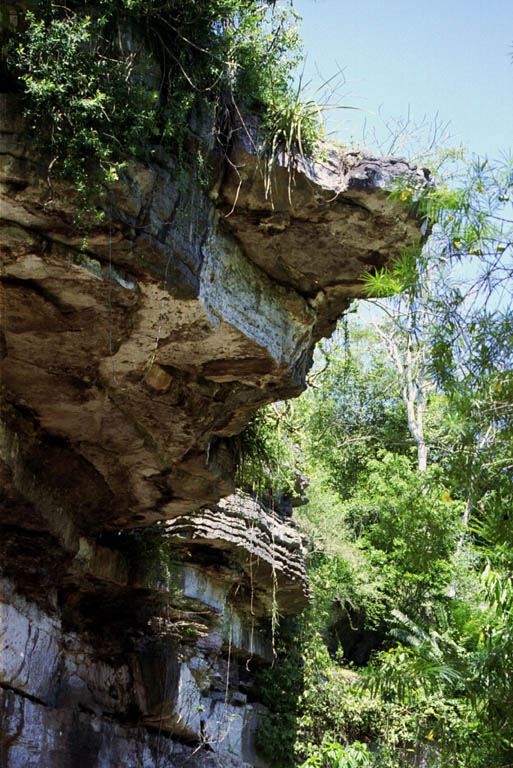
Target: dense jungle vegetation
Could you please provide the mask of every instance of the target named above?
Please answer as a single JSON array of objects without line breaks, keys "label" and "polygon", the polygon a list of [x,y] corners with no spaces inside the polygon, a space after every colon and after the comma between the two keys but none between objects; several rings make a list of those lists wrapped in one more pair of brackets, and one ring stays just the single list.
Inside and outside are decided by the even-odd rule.
[{"label": "dense jungle vegetation", "polygon": [[[475,159],[469,164],[456,160],[456,174],[437,173],[437,187],[416,204],[433,225],[431,239],[416,254],[408,253],[392,268],[364,278],[372,301],[361,302],[359,320],[349,312],[334,337],[319,347],[308,390],[296,401],[270,406],[255,424],[254,476],[293,491],[299,473],[308,477],[308,505],[298,507],[294,516],[309,536],[308,568],[313,591],[312,607],[294,626],[283,622],[278,661],[261,686],[271,712],[261,744],[275,765],[338,768],[356,766],[440,766],[444,768],[505,768],[513,764],[513,353],[512,166]],[[410,201],[415,192],[399,185],[395,194],[399,201]]]},{"label": "dense jungle vegetation", "polygon": [[[428,245],[362,283],[374,301],[362,303],[359,322],[348,313],[334,338],[320,345],[307,392],[295,402],[273,405],[258,415],[246,433],[247,450],[240,481],[258,493],[286,492],[292,499],[306,478],[308,502],[293,514],[308,536],[308,567],[314,596],[309,611],[297,620],[281,622],[275,666],[260,678],[261,697],[270,710],[259,748],[275,768],[432,765],[442,768],[506,768],[513,765],[513,321],[512,164],[469,159],[443,149],[433,167],[436,186],[423,195],[403,184],[393,192],[399,205],[413,205],[433,230]],[[91,211],[101,216],[101,191],[122,172],[128,156],[149,160],[165,148],[180,158],[210,114],[213,139],[222,150],[237,119],[251,112],[261,119],[269,159],[279,146],[294,152],[314,151],[321,128],[316,102],[303,102],[294,79],[301,52],[292,4],[254,0],[100,0],[96,3],[36,1],[2,6],[2,74],[22,98],[28,127],[40,145],[49,176],[72,179]],[[198,170],[203,167],[201,144],[196,143]],[[200,176],[208,184],[208,168]]]}]

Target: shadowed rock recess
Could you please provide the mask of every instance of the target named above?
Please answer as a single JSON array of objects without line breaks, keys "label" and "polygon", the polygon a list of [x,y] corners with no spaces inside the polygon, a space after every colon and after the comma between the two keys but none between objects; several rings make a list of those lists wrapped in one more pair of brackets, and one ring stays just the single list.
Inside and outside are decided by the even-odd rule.
[{"label": "shadowed rock recess", "polygon": [[372,266],[382,267],[421,236],[420,225],[409,210],[386,196],[393,179],[406,173],[425,183],[423,174],[400,160],[360,156],[327,146],[318,163],[301,159],[290,174],[285,157],[275,159],[268,195],[248,132],[235,131],[227,162],[210,143],[209,156],[217,180],[208,194],[198,183],[192,161],[178,171],[173,157],[160,154],[150,166],[130,162],[103,202],[106,218],[89,232],[86,243],[72,226],[78,200],[69,186],[55,180],[49,187],[46,170],[25,138],[15,98],[4,95],[1,105],[1,259],[0,586],[0,767],[5,768],[91,768],[155,766],[263,766],[254,748],[254,731],[262,708],[254,692],[254,671],[272,661],[271,615],[299,612],[309,600],[300,537],[290,521],[234,489],[234,452],[230,443],[261,405],[301,393],[316,340],[331,333],[337,318],[361,292],[360,276]]}]

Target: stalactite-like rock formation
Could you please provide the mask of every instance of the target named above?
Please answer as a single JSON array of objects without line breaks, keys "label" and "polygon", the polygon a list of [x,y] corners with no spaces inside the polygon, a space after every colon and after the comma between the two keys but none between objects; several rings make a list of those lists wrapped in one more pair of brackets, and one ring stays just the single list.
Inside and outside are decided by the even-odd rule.
[{"label": "stalactite-like rock formation", "polygon": [[[0,559],[3,577],[0,592],[0,767],[46,768],[163,765],[261,765],[254,748],[254,729],[261,708],[252,691],[255,668],[272,660],[271,638],[265,626],[273,610],[295,613],[306,604],[308,594],[298,532],[272,512],[234,491],[231,441],[260,405],[300,393],[316,340],[332,331],[337,318],[361,291],[359,277],[372,266],[383,266],[420,236],[420,225],[408,209],[391,201],[386,192],[397,175],[422,173],[400,161],[348,154],[328,146],[318,164],[301,158],[290,173],[286,158],[276,158],[268,196],[247,132],[236,132],[228,161],[211,153],[218,178],[209,195],[198,186],[192,162],[178,172],[174,158],[162,155],[147,167],[131,162],[103,202],[106,218],[83,238],[72,225],[77,203],[73,191],[61,182],[48,186],[45,170],[25,138],[15,98],[4,95],[1,105],[1,286]],[[158,535],[144,527],[160,521]]]}]

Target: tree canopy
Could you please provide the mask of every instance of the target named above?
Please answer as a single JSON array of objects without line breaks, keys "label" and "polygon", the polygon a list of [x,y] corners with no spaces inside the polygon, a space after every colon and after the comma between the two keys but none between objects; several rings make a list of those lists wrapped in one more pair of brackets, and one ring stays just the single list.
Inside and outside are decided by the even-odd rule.
[{"label": "tree canopy", "polygon": [[329,766],[408,766],[414,759],[445,768],[498,768],[513,762],[513,523],[513,436],[512,229],[509,214],[513,197],[513,165],[474,160],[464,168],[460,180],[439,178],[436,187],[420,198],[417,190],[398,185],[397,203],[414,205],[432,228],[432,239],[424,250],[405,254],[401,262],[366,278],[369,294],[375,295],[365,323],[347,315],[335,340],[321,344],[309,389],[298,401],[281,409],[281,438],[309,478],[309,503],[295,515],[310,537],[309,571],[314,594],[313,603],[291,642],[286,633],[276,673],[293,658],[302,673],[296,681],[298,698],[271,705],[270,722],[281,739],[280,718],[286,713],[288,748],[280,765]]}]

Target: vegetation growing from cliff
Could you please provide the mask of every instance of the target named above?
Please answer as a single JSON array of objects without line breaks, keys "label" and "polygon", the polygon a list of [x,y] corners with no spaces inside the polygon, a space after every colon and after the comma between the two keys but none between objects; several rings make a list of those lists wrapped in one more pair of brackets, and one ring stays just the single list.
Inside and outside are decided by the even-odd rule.
[{"label": "vegetation growing from cliff", "polygon": [[[441,186],[421,203],[435,225],[431,248],[418,255],[416,267],[411,260],[367,279],[374,293],[381,296],[368,311],[368,323],[347,320],[333,341],[322,344],[312,376],[312,385],[294,405],[290,435],[310,480],[310,503],[296,514],[310,536],[309,570],[314,596],[313,606],[291,633],[284,630],[280,656],[263,683],[270,712],[261,747],[280,766],[385,766],[392,768],[421,764],[446,768],[505,768],[513,762],[513,589],[513,542],[511,516],[513,505],[513,411],[512,224],[507,207],[513,196],[512,166],[474,161],[457,186]],[[413,201],[414,191],[399,187],[398,205]],[[401,287],[400,296],[384,298]]]},{"label": "vegetation growing from cliff", "polygon": [[294,433],[297,427],[293,422],[293,409],[290,403],[279,403],[260,408],[242,433],[234,438],[232,442],[237,466],[236,481],[241,488],[267,502],[270,507],[279,506],[280,501],[294,495],[302,476],[300,455],[294,443]]},{"label": "vegetation growing from cliff", "polygon": [[301,110],[297,91],[293,86],[294,72],[302,54],[297,30],[297,17],[290,2],[264,2],[260,0],[171,0],[142,2],[138,0],[102,0],[96,4],[36,0],[24,14],[13,14],[3,47],[11,74],[17,78],[16,87],[23,99],[26,123],[46,159],[49,178],[61,176],[72,180],[82,194],[97,198],[102,187],[115,180],[129,156],[145,160],[159,157],[159,148],[172,149],[182,163],[184,143],[195,142],[200,168],[204,147],[197,137],[213,135],[221,148],[226,147],[235,124],[244,125],[243,114],[254,113],[260,117],[264,130],[274,136],[269,145],[274,152],[282,143],[305,150],[311,147],[320,127],[316,110]]},{"label": "vegetation growing from cliff", "polygon": [[[468,184],[443,186],[419,201],[413,189],[398,187],[397,204],[412,202],[436,226],[434,255],[417,254],[419,268],[408,261],[368,278],[369,289],[383,298],[373,327],[350,326],[341,346],[325,344],[307,396],[292,408],[273,408],[250,427],[242,453],[241,482],[259,492],[294,491],[296,457],[311,478],[310,503],[298,516],[310,536],[309,570],[315,598],[310,612],[283,639],[275,669],[263,674],[261,694],[270,711],[260,747],[276,766],[405,766],[420,752],[425,762],[451,768],[496,768],[513,763],[513,541],[511,523],[513,475],[513,323],[510,294],[512,237],[504,207],[513,194],[512,169],[477,161],[467,172]],[[292,72],[300,50],[289,10],[254,0],[173,1],[105,0],[85,6],[70,0],[66,3],[38,2],[10,34],[6,44],[10,67],[24,100],[28,125],[45,150],[49,176],[70,178],[86,197],[117,178],[128,156],[149,160],[169,148],[180,158],[187,143],[197,148],[205,114],[216,127],[213,135],[224,148],[239,112],[255,112],[272,133],[271,152],[284,142],[304,152],[317,132],[316,108],[302,109],[292,88]],[[468,269],[470,290],[447,282],[447,265]],[[150,563],[162,539],[151,530],[147,542]],[[387,302],[385,298],[400,288],[401,298]]]}]

